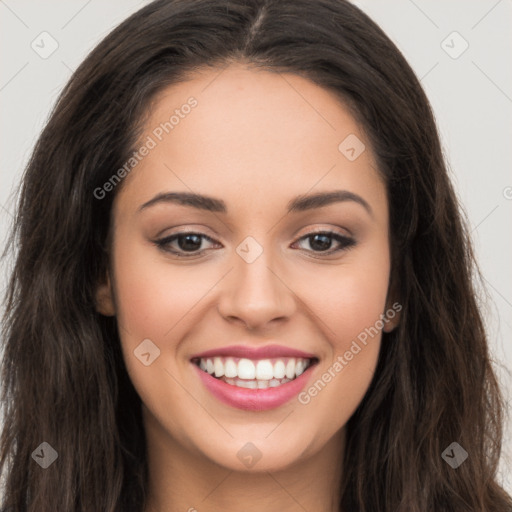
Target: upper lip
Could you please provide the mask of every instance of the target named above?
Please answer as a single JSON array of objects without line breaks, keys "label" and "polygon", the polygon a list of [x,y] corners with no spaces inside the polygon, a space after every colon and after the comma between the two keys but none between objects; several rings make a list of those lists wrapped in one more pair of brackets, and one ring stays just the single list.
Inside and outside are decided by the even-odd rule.
[{"label": "upper lip", "polygon": [[217,356],[234,357],[252,359],[264,359],[284,357],[294,357],[308,359],[317,359],[314,354],[288,347],[274,344],[261,347],[253,347],[241,345],[225,346],[225,347],[213,349],[193,355],[190,359],[213,357]]}]

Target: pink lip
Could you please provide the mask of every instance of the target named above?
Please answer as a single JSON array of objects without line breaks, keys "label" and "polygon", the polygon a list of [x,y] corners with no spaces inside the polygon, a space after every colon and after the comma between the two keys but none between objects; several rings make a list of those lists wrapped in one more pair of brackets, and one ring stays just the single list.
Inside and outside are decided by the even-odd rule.
[{"label": "pink lip", "polygon": [[284,357],[294,357],[310,359],[317,358],[314,354],[308,353],[295,349],[278,345],[270,345],[256,348],[240,345],[234,345],[236,346],[231,346],[213,349],[194,355],[191,359],[212,357],[219,356],[246,358],[255,360],[256,359],[266,359]]},{"label": "pink lip", "polygon": [[199,368],[196,364],[192,363],[204,385],[214,396],[224,403],[233,407],[249,411],[262,411],[276,408],[286,403],[299,394],[301,390],[305,387],[312,374],[312,370],[317,364],[312,364],[298,377],[291,381],[276,387],[264,389],[251,389],[243,388],[228,384],[223,381],[212,376]]}]

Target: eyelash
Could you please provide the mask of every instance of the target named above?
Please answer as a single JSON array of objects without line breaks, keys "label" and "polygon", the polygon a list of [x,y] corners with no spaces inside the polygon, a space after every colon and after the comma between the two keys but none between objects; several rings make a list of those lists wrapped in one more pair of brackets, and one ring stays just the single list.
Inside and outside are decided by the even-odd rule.
[{"label": "eyelash", "polygon": [[[158,248],[179,258],[187,258],[197,256],[207,250],[205,249],[189,253],[184,253],[174,250],[169,249],[168,246],[177,239],[191,235],[197,235],[203,239],[211,242],[215,242],[212,238],[204,234],[195,232],[183,232],[181,233],[177,233],[153,242]],[[345,236],[333,231],[327,231],[314,231],[298,239],[297,242],[311,238],[316,235],[325,235],[339,242],[341,246],[336,249],[330,249],[326,251],[311,251],[321,256],[326,255],[331,255],[338,252],[349,249],[356,245],[356,241],[352,238]]]}]

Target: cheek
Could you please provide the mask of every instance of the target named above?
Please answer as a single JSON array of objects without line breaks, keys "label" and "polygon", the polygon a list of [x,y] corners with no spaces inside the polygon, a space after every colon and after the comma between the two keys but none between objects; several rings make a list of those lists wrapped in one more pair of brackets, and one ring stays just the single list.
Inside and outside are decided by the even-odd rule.
[{"label": "cheek", "polygon": [[388,285],[388,277],[386,271],[381,275],[367,270],[359,273],[355,271],[339,280],[340,291],[331,297],[333,306],[329,310],[330,317],[334,327],[337,351],[343,350],[347,342],[358,337],[360,333],[373,326],[384,312]]},{"label": "cheek", "polygon": [[379,354],[383,323],[381,314],[385,313],[389,276],[389,261],[386,243],[375,247],[375,251],[360,252],[357,256],[347,258],[342,266],[337,267],[335,272],[323,273],[317,272],[309,277],[316,285],[305,287],[302,291],[302,296],[307,299],[317,318],[316,325],[322,330],[322,334],[328,342],[327,351],[316,378],[299,398],[299,402],[308,409],[325,418],[333,432],[341,425],[346,423],[361,401],[370,384],[374,374]]},{"label": "cheek", "polygon": [[385,244],[381,250],[375,253],[357,254],[352,255],[342,264],[329,271],[312,271],[310,276],[302,274],[304,284],[301,293],[302,297],[307,301],[321,322],[316,322],[323,330],[326,338],[330,340],[333,351],[337,353],[345,351],[353,339],[366,329],[375,325],[385,311],[389,279],[389,261]]},{"label": "cheek", "polygon": [[124,244],[120,236],[117,251],[114,258],[114,265],[116,277],[116,306],[118,322],[122,324],[132,339],[137,337],[152,338],[156,340],[171,339],[165,336],[183,316],[197,303],[208,288],[209,281],[204,271],[200,272],[192,266],[184,266],[174,265],[165,261],[154,248],[141,244]]},{"label": "cheek", "polygon": [[316,305],[321,306],[317,311],[322,321],[316,324],[322,326],[323,334],[329,343],[328,352],[311,383],[299,396],[299,402],[309,415],[322,419],[322,435],[327,439],[349,420],[361,402],[373,378],[380,350],[381,332],[378,328],[381,315],[384,311],[387,288],[386,272],[380,273],[357,272],[353,269],[348,275],[340,275],[334,288],[331,281],[317,282],[322,291],[318,291]]},{"label": "cheek", "polygon": [[[204,271],[200,273],[194,271],[192,266],[188,267],[169,264],[152,248],[140,243],[130,243],[119,236],[114,256],[116,311],[122,350],[128,374],[143,402],[155,411],[165,403],[181,403],[185,398],[183,391],[173,378],[175,374],[175,360],[180,340],[188,326],[194,308],[211,285]],[[144,364],[142,354],[150,353],[148,365]]]}]

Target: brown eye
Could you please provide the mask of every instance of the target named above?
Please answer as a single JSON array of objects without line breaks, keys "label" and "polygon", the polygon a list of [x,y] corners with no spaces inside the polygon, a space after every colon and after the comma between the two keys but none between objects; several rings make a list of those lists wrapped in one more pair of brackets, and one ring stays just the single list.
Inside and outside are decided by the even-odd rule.
[{"label": "brown eye", "polygon": [[[311,233],[301,238],[299,241],[307,240],[312,251],[317,253],[332,254],[352,247],[356,244],[355,240],[335,232],[328,231]],[[331,250],[333,239],[337,242],[338,246]]]},{"label": "brown eye", "polygon": [[203,240],[206,240],[210,242],[214,242],[214,240],[204,234],[192,232],[182,233],[174,234],[156,241],[155,244],[164,251],[174,254],[179,257],[195,256],[204,252],[207,249],[201,249]]}]

